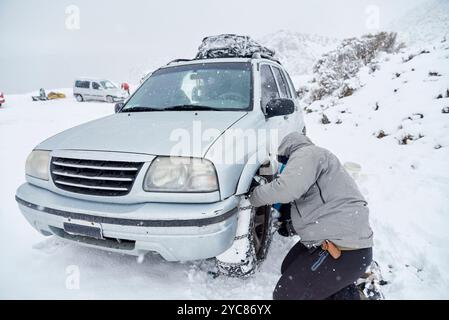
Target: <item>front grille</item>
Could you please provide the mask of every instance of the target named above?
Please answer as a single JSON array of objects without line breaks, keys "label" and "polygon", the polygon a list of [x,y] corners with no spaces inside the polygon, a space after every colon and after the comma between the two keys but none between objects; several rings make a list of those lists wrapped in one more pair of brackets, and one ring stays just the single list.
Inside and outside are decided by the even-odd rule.
[{"label": "front grille", "polygon": [[132,187],[136,177],[143,164],[142,162],[105,161],[99,160],[87,160],[67,158],[53,157],[50,165],[52,179],[56,186],[61,189],[72,192],[90,195],[105,196],[122,196],[128,194]]}]

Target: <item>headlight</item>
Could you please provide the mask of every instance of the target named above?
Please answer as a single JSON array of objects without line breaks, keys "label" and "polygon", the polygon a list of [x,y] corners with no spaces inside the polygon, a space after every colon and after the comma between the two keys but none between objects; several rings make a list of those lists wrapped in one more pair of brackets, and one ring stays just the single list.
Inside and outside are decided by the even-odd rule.
[{"label": "headlight", "polygon": [[40,150],[33,150],[28,157],[26,161],[26,175],[28,175],[39,179],[48,180],[49,178],[48,168],[50,151]]},{"label": "headlight", "polygon": [[143,187],[145,191],[162,192],[210,192],[218,190],[218,184],[215,169],[212,163],[208,160],[196,158],[174,157],[157,157],[151,164],[146,174]]}]

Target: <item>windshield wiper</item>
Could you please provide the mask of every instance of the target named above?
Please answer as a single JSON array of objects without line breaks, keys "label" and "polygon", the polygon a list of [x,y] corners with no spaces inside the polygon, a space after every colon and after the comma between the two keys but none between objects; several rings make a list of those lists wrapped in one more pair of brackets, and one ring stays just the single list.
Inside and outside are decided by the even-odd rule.
[{"label": "windshield wiper", "polygon": [[125,112],[123,113],[130,112],[145,112],[158,111],[162,111],[165,109],[154,108],[150,107],[134,106],[136,107],[131,107],[123,110],[120,112]]},{"label": "windshield wiper", "polygon": [[204,110],[221,111],[222,109],[212,107],[208,106],[197,105],[191,104],[183,104],[185,105],[180,105],[168,107],[167,107],[162,110],[168,111],[172,111],[189,110],[194,110],[192,111],[199,110],[199,111]]}]

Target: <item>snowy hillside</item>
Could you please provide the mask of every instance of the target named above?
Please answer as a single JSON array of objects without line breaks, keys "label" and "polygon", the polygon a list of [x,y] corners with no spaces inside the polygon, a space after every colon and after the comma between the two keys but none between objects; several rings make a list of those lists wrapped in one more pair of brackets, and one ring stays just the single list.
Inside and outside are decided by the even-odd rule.
[{"label": "snowy hillside", "polygon": [[332,38],[321,36],[283,30],[280,31],[267,35],[258,40],[264,45],[275,50],[278,59],[282,62],[289,73],[293,76],[305,74],[310,72],[312,67],[315,62],[322,54],[335,48],[338,44],[339,40]]},{"label": "snowy hillside", "polygon": [[429,44],[440,41],[446,37],[449,41],[449,1],[445,0],[428,0],[426,2],[411,10],[395,21],[390,25],[388,29],[398,31],[402,39],[410,46],[416,45],[420,46],[423,42]]},{"label": "snowy hillside", "polygon": [[348,161],[360,164],[362,168],[356,179],[369,203],[372,224],[375,234],[375,256],[390,284],[384,287],[387,298],[449,298],[449,251],[447,247],[449,236],[449,171],[448,163],[449,155],[449,42],[430,46],[424,51],[404,50],[394,55],[384,55],[378,58],[379,69],[373,72],[366,67],[357,74],[361,87],[350,96],[340,99],[332,97],[316,101],[306,107],[306,122],[309,136],[318,144],[335,152],[344,162]]}]

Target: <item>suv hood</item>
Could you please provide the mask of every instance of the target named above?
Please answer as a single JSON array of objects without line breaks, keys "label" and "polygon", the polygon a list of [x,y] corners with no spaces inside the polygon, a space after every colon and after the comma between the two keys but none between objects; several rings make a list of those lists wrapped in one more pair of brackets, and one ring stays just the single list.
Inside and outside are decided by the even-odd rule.
[{"label": "suv hood", "polygon": [[115,88],[111,89],[104,89],[104,91],[110,94],[112,94],[116,96],[123,96],[125,94],[124,91],[118,88]]},{"label": "suv hood", "polygon": [[[79,150],[124,152],[157,155],[185,156],[202,157],[217,138],[228,128],[245,116],[247,112],[239,111],[165,111],[163,112],[151,112],[119,113],[83,124],[64,131],[46,140],[37,146],[37,148],[47,150]],[[194,135],[201,137],[207,129],[207,138],[193,143]]]}]

